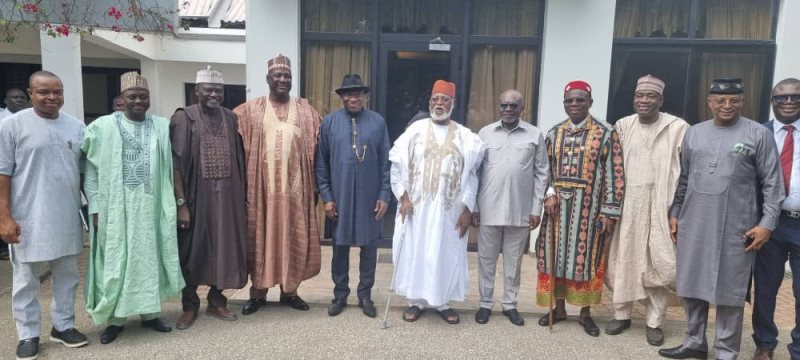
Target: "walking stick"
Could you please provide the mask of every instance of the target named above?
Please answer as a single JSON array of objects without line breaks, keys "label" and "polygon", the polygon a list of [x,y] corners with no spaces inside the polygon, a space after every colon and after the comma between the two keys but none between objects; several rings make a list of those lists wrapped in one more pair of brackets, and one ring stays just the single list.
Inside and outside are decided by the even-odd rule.
[{"label": "walking stick", "polygon": [[387,320],[391,298],[395,291],[395,285],[397,270],[402,252],[404,240],[406,225],[404,221],[401,216],[401,224],[397,256],[397,263],[393,265],[393,271],[391,280],[388,291],[389,290],[386,304],[383,319],[380,328],[384,329],[388,328],[388,320]]},{"label": "walking stick", "polygon": [[548,317],[549,317],[548,326],[549,332],[552,333],[552,329],[554,318],[553,302],[554,302],[555,273],[555,253],[556,237],[558,233],[556,230],[557,222],[554,216],[550,216],[551,223],[550,230],[550,237],[549,242],[551,251],[550,254],[550,261],[549,296],[549,303],[548,308],[549,312]]}]

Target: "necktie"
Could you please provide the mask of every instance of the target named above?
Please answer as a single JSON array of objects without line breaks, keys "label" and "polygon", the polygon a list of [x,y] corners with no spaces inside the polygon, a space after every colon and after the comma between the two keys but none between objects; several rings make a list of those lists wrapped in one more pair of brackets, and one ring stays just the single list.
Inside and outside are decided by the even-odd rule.
[{"label": "necktie", "polygon": [[793,133],[794,127],[791,125],[786,125],[782,128],[787,131],[787,133],[780,156],[783,173],[786,195],[788,196],[789,192],[791,177],[793,160],[794,144]]}]

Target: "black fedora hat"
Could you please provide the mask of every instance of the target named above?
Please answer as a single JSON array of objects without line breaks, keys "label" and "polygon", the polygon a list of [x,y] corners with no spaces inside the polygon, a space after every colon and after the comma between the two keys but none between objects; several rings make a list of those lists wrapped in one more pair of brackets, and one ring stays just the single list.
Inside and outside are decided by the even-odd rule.
[{"label": "black fedora hat", "polygon": [[369,92],[369,87],[364,84],[359,74],[348,74],[343,77],[342,86],[336,89],[335,92],[340,95],[345,91],[356,90],[363,90],[365,94]]}]

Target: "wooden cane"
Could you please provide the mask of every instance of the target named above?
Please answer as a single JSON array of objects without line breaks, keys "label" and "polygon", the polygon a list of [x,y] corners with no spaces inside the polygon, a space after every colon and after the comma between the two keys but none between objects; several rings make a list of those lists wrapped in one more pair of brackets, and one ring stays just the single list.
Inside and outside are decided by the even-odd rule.
[{"label": "wooden cane", "polygon": [[555,275],[555,250],[557,232],[556,230],[557,222],[554,216],[549,216],[550,224],[550,237],[549,241],[550,247],[550,269],[549,287],[550,285],[549,294],[549,306],[548,304],[549,311],[548,318],[549,316],[548,326],[549,332],[552,333],[553,322],[554,320],[554,311],[553,307],[554,299]]}]

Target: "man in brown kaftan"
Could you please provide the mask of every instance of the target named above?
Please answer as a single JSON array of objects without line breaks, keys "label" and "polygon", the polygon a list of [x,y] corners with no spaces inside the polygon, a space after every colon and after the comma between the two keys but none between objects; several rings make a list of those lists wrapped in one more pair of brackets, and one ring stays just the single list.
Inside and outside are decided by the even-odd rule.
[{"label": "man in brown kaftan", "polygon": [[270,89],[270,96],[261,96],[237,107],[234,111],[239,118],[239,130],[244,142],[248,186],[247,190],[248,210],[247,232],[248,244],[248,268],[251,278],[250,298],[242,310],[244,315],[252,314],[265,304],[267,289],[276,285],[281,285],[281,302],[299,310],[308,310],[308,306],[296,293],[301,282],[318,274],[320,270],[320,237],[315,210],[316,199],[314,163],[321,117],[306,100],[289,96],[292,76],[289,58],[280,55],[268,61],[267,83]]},{"label": "man in brown kaftan", "polygon": [[170,120],[170,133],[173,157],[175,195],[177,204],[178,242],[181,267],[186,285],[182,293],[183,314],[176,323],[177,329],[182,330],[189,328],[197,318],[200,302],[197,292],[198,285],[209,285],[207,314],[226,321],[235,321],[237,316],[227,308],[227,300],[221,291],[225,289],[242,288],[247,282],[246,251],[245,165],[242,141],[237,129],[237,117],[232,111],[221,106],[224,92],[223,74],[209,67],[197,73],[195,92],[200,103],[177,110]]}]

